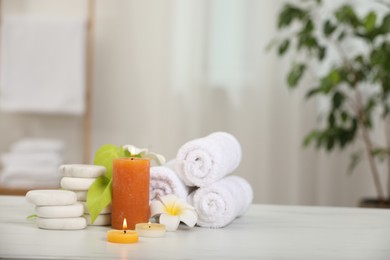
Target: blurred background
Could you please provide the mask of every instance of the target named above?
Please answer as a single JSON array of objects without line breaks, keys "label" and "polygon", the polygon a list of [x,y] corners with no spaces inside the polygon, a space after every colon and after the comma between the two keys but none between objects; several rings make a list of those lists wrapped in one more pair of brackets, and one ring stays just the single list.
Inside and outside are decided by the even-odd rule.
[{"label": "blurred background", "polygon": [[[274,51],[267,51],[267,46],[277,34],[277,16],[284,1],[234,0],[168,0],[164,1],[144,0],[96,0],[94,9],[93,54],[93,85],[91,99],[91,141],[90,158],[102,144],[110,143],[118,145],[131,144],[163,154],[167,159],[173,159],[181,145],[190,140],[205,136],[215,131],[225,131],[231,133],[240,141],[243,152],[242,162],[235,173],[249,181],[254,189],[254,203],[342,206],[356,206],[360,197],[376,195],[366,161],[362,163],[351,175],[347,173],[350,156],[348,150],[341,151],[337,149],[330,154],[311,148],[302,148],[303,137],[316,125],[321,102],[305,101],[305,85],[310,88],[311,80],[308,76],[300,89],[293,91],[287,87],[286,78],[291,57],[280,59]],[[85,89],[78,87],[71,89],[62,80],[64,92],[58,96],[58,92],[45,95],[47,101],[70,95],[79,95],[74,102],[67,103],[62,107],[49,106],[35,111],[23,108],[27,101],[22,101],[22,108],[7,106],[7,99],[12,93],[3,84],[0,99],[0,153],[4,158],[27,148],[32,140],[23,138],[40,138],[40,143],[36,147],[46,146],[57,157],[53,167],[60,163],[83,163],[84,100]],[[1,82],[28,81],[21,72],[6,78],[6,51],[12,53],[15,46],[5,40],[7,33],[6,17],[45,17],[70,17],[82,23],[88,12],[90,2],[75,0],[2,0],[2,57]],[[58,44],[60,50],[75,42],[80,42],[73,47],[79,51],[79,58],[69,59],[65,65],[84,73],[77,65],[86,61],[80,58],[87,51],[81,48],[87,39],[72,34],[75,40],[63,39]],[[85,82],[85,74],[63,75],[67,81]],[[38,68],[42,58],[37,52],[32,59]],[[48,68],[44,68],[49,78],[58,73]],[[22,97],[28,101],[33,94],[27,91]],[[10,188],[18,188],[17,184],[12,184]],[[41,160],[41,165],[46,165],[45,160]]]}]

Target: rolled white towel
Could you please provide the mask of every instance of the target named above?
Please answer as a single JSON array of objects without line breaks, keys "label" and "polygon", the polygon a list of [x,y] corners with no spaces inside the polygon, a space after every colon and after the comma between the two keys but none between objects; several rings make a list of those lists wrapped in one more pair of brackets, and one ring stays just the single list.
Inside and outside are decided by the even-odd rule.
[{"label": "rolled white towel", "polygon": [[189,187],[185,185],[181,179],[177,175],[174,170],[166,166],[154,166],[150,168],[150,201],[156,198],[159,196],[163,196],[173,194],[182,199],[183,199],[185,202],[189,193]]},{"label": "rolled white towel", "polygon": [[178,152],[176,158],[178,164],[177,171],[178,175],[186,185],[191,186],[204,187],[216,181],[233,172],[238,166],[241,160],[242,153],[240,144],[234,136],[225,132],[215,132],[205,137],[196,139],[188,142],[181,147]]},{"label": "rolled white towel", "polygon": [[253,199],[253,191],[251,185],[243,178],[236,176],[228,176],[206,187],[198,189],[190,194],[188,198],[190,204],[192,204],[198,213],[198,218],[197,225],[204,227],[216,228],[220,228],[225,226],[232,222],[236,218],[243,215],[249,208]]}]

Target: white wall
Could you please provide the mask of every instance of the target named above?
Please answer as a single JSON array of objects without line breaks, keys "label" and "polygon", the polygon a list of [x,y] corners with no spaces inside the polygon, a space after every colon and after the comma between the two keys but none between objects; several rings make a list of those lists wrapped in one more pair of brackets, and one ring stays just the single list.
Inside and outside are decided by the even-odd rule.
[{"label": "white wall", "polygon": [[[280,2],[274,1],[261,1],[264,5],[258,14],[264,25],[259,32],[259,53],[263,60],[259,70],[259,87],[244,89],[237,104],[233,102],[226,90],[202,88],[193,90],[187,95],[173,89],[170,79],[170,56],[172,9],[173,1],[133,0],[97,1],[94,65],[93,120],[92,150],[105,143],[122,144],[134,144],[163,154],[169,159],[174,157],[178,148],[185,142],[218,130],[230,132],[240,140],[243,148],[243,160],[236,173],[250,181],[255,190],[255,202],[262,203],[339,205],[356,205],[359,196],[373,194],[370,175],[360,172],[348,177],[345,172],[348,156],[337,153],[331,157],[320,155],[312,150],[302,150],[301,139],[315,123],[314,112],[315,104],[303,103],[303,91],[291,92],[284,86],[284,69],[274,56],[264,52],[264,47],[274,33],[275,15]],[[66,116],[23,115],[0,113],[0,152],[6,151],[8,146],[22,136],[43,136],[63,138],[67,144],[67,162],[82,162],[82,118]],[[78,1],[4,0],[5,13],[50,12],[73,14],[85,13],[85,2]],[[266,88],[274,88],[270,95]]]}]

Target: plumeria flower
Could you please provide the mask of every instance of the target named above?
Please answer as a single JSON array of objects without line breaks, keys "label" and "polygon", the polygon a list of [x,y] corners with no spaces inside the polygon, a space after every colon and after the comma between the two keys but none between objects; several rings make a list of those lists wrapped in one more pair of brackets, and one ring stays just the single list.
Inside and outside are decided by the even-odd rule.
[{"label": "plumeria flower", "polygon": [[151,212],[152,217],[159,217],[159,223],[165,225],[167,231],[173,231],[177,230],[180,222],[182,222],[191,228],[195,226],[198,217],[195,209],[184,201],[185,200],[180,199],[174,195],[167,195],[165,196],[160,196],[156,199],[152,201],[150,206]]},{"label": "plumeria flower", "polygon": [[156,161],[157,165],[161,165],[165,163],[165,157],[159,154],[153,152],[149,152],[148,149],[144,148],[139,148],[133,145],[124,145],[123,148],[129,152],[131,156],[143,158],[147,158]]}]

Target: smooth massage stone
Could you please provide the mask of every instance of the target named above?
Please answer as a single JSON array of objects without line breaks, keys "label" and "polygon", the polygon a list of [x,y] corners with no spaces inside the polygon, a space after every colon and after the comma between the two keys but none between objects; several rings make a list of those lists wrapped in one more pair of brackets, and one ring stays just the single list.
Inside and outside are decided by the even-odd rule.
[{"label": "smooth massage stone", "polygon": [[79,203],[76,203],[72,205],[58,206],[37,206],[35,209],[38,216],[38,217],[49,218],[64,218],[79,217],[83,215],[84,213],[84,209],[83,205]]},{"label": "smooth massage stone", "polygon": [[37,219],[37,223],[38,227],[43,229],[58,230],[78,230],[86,228],[87,225],[86,220],[84,217],[67,218],[42,218],[38,217]]},{"label": "smooth massage stone", "polygon": [[89,214],[85,214],[84,217],[86,218],[87,224],[87,225],[98,226],[102,226],[111,225],[111,214],[102,214],[98,215],[93,224],[92,224],[90,215]]},{"label": "smooth massage stone", "polygon": [[34,204],[37,206],[57,206],[70,205],[76,203],[77,199],[76,195],[74,192],[65,190],[31,190],[26,194],[26,198],[29,202]]},{"label": "smooth massage stone", "polygon": [[76,195],[78,201],[86,201],[87,199],[87,197],[88,191],[74,191]]},{"label": "smooth massage stone", "polygon": [[87,191],[92,184],[95,180],[95,178],[86,178],[68,177],[64,177],[62,178],[61,179],[61,188],[69,190],[80,191]]},{"label": "smooth massage stone", "polygon": [[[108,206],[104,208],[103,209],[100,213],[100,214],[104,214],[111,213],[111,205]],[[86,202],[79,201],[81,202],[78,203],[81,203],[84,207],[84,213],[90,214],[88,213],[90,213],[87,206]]]},{"label": "smooth massage stone", "polygon": [[67,177],[91,178],[96,178],[105,174],[107,169],[103,166],[96,165],[78,164],[65,164],[60,166],[59,167],[59,172],[62,176]]}]

